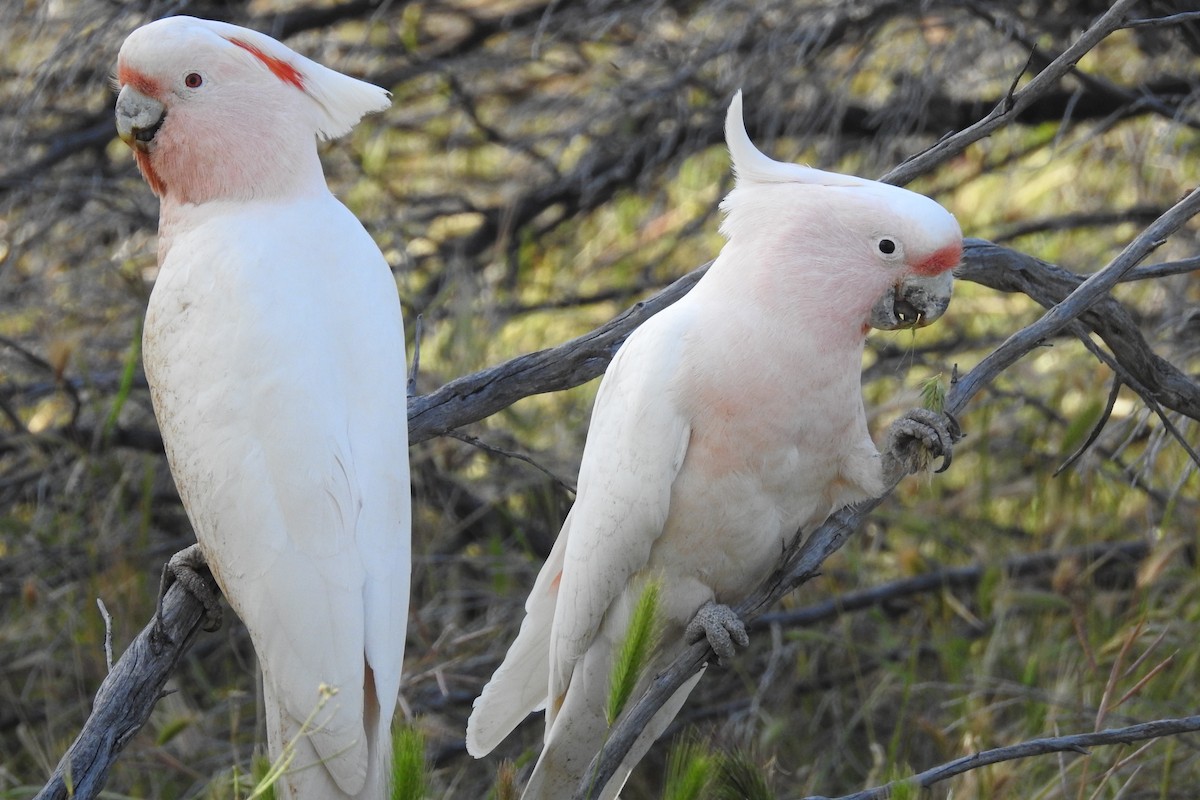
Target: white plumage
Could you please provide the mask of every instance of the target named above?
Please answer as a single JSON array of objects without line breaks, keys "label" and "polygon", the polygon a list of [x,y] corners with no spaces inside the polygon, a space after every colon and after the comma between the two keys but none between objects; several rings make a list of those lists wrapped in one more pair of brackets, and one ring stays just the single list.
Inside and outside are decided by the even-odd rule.
[{"label": "white plumage", "polygon": [[[953,217],[929,198],[871,181],[773,161],[754,148],[743,129],[740,93],[729,107],[726,130],[738,184],[722,204],[728,242],[710,269],[689,294],[652,318],[630,336],[606,372],[598,394],[582,460],[576,501],[526,603],[526,618],[503,663],[476,701],[467,729],[467,749],[476,757],[489,753],[530,711],[546,708],[546,743],[524,793],[526,800],[570,798],[608,730],[604,714],[613,657],[646,579],[661,578],[662,645],[644,675],[651,675],[678,654],[687,625],[706,604],[735,604],[767,576],[798,529],[810,530],[841,506],[878,494],[884,488],[880,457],[867,429],[860,384],[862,350],[869,321],[904,318],[893,302],[918,284],[917,308],[926,323],[940,315],[949,299],[950,274],[961,253],[961,233]],[[629,771],[673,718],[699,677],[683,687],[647,728],[602,797],[615,798]],[[739,634],[710,625],[705,632],[714,643]]]},{"label": "white plumage", "polygon": [[[231,606],[247,625],[262,667],[272,758],[294,740],[297,753],[275,796],[299,800],[384,799],[391,757],[390,728],[399,690],[405,638],[410,574],[410,522],[404,334],[395,283],[382,254],[356,218],[327,190],[316,150],[316,138],[343,135],[364,114],[388,106],[387,92],[317,65],[262,34],[221,23],[174,16],[131,33],[119,56],[118,130],[134,148],[142,171],[161,198],[159,273],[147,311],[142,355],[169,461],[202,551]],[[323,685],[337,690],[316,714]]]}]

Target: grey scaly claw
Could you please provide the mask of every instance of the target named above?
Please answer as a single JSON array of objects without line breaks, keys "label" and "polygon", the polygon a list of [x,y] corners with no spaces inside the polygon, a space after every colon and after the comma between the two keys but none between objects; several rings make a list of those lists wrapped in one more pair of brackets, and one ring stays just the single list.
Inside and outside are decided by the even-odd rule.
[{"label": "grey scaly claw", "polygon": [[940,414],[927,409],[912,409],[894,423],[888,431],[885,447],[885,468],[888,476],[898,479],[904,475],[919,471],[926,467],[930,458],[941,458],[941,463],[935,472],[940,473],[948,469],[952,461],[954,443],[963,437],[961,427],[955,418],[948,414]]},{"label": "grey scaly claw", "polygon": [[218,596],[213,590],[208,579],[201,575],[199,571],[208,569],[206,560],[198,545],[193,545],[174,554],[163,567],[156,613],[156,635],[162,638],[166,637],[163,619],[163,600],[170,586],[177,581],[204,606],[205,612],[204,630],[211,632],[220,628],[223,616]]},{"label": "grey scaly claw", "polygon": [[725,666],[736,654],[735,644],[742,647],[748,646],[749,638],[744,624],[738,615],[728,606],[709,601],[700,608],[685,630],[685,641],[690,645],[705,639],[716,654],[720,665]]}]

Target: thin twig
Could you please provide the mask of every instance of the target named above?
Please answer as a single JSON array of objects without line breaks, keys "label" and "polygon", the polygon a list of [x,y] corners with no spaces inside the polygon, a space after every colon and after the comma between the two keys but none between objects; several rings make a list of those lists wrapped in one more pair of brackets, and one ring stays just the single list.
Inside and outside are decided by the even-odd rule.
[{"label": "thin twig", "polygon": [[1200,731],[1200,715],[1180,718],[1164,719],[1089,733],[1035,739],[1013,745],[991,749],[960,758],[917,774],[909,778],[860,792],[835,798],[812,796],[804,800],[887,800],[902,786],[924,789],[952,777],[992,764],[1056,752],[1074,752],[1086,755],[1088,747],[1130,743]]},{"label": "thin twig", "polygon": [[1152,18],[1139,18],[1126,21],[1121,27],[1125,28],[1156,27],[1172,26],[1186,23],[1190,21],[1200,21],[1200,11],[1192,11],[1188,12],[1182,12],[1162,17]]},{"label": "thin twig", "polygon": [[413,355],[412,362],[407,381],[406,392],[409,397],[413,397],[416,393],[418,374],[420,366],[420,349],[423,330],[423,318],[421,314],[417,314],[414,324],[413,345]]},{"label": "thin twig", "polygon": [[444,434],[491,454],[521,461],[530,465],[553,480],[560,486],[572,494],[576,494],[576,487],[570,482],[560,477],[531,457],[521,453],[490,444],[474,436],[465,433],[459,430],[454,430]]},{"label": "thin twig", "polygon": [[1105,407],[1084,442],[1052,473],[1052,477],[1056,477],[1069,468],[1096,442],[1111,416],[1121,389],[1124,384],[1121,378],[1118,374],[1114,378]]},{"label": "thin twig", "polygon": [[99,610],[104,622],[105,628],[104,646],[107,670],[111,673],[113,665],[112,632],[112,618],[105,605],[101,597],[97,597],[96,602]]},{"label": "thin twig", "polygon": [[1136,267],[1124,276],[1122,282],[1138,281],[1152,279],[1193,272],[1200,269],[1200,256],[1199,256],[1151,265]]},{"label": "thin twig", "polygon": [[888,172],[881,180],[898,185],[904,185],[961,152],[971,145],[1001,128],[1071,71],[1076,63],[1112,32],[1120,28],[1127,12],[1137,0],[1117,0],[1108,11],[1099,18],[1065,51],[1020,90],[1004,98],[990,113],[973,125],[940,141],[928,149]]}]

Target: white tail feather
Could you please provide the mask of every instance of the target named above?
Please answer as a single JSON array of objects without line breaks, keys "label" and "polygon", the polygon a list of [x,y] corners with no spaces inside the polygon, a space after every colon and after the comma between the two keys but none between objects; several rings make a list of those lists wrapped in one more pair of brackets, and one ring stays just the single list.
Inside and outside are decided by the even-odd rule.
[{"label": "white tail feather", "polygon": [[570,525],[569,515],[537,579],[526,603],[526,614],[517,637],[509,649],[502,663],[474,703],[467,727],[466,746],[472,757],[479,758],[490,752],[529,714],[546,706],[549,689],[549,658],[550,642],[557,601],[557,580],[562,571]]},{"label": "white tail feather", "polygon": [[[332,711],[328,706],[317,709],[310,719],[302,721],[293,717],[281,703],[268,675],[263,674],[263,682],[269,751],[277,759],[289,748],[292,754],[291,761],[274,786],[277,800],[375,800],[386,797],[391,759],[390,715],[382,715],[374,692],[368,692],[363,717],[363,731],[359,741],[349,748],[337,749],[337,742],[330,740],[325,729]],[[328,702],[337,703],[335,694]]]}]

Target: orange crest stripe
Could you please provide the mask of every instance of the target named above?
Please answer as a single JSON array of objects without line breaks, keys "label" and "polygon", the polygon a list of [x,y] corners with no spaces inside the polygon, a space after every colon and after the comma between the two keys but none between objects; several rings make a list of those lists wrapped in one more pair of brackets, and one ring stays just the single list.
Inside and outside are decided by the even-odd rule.
[{"label": "orange crest stripe", "polygon": [[118,67],[117,79],[119,86],[131,86],[140,93],[149,97],[158,97],[160,87],[158,82],[129,67],[121,62]]},{"label": "orange crest stripe", "polygon": [[234,38],[228,38],[231,43],[247,51],[258,59],[277,77],[284,82],[292,85],[299,89],[304,90],[304,79],[302,73],[289,63],[281,59],[268,55],[258,48],[244,41]]}]

